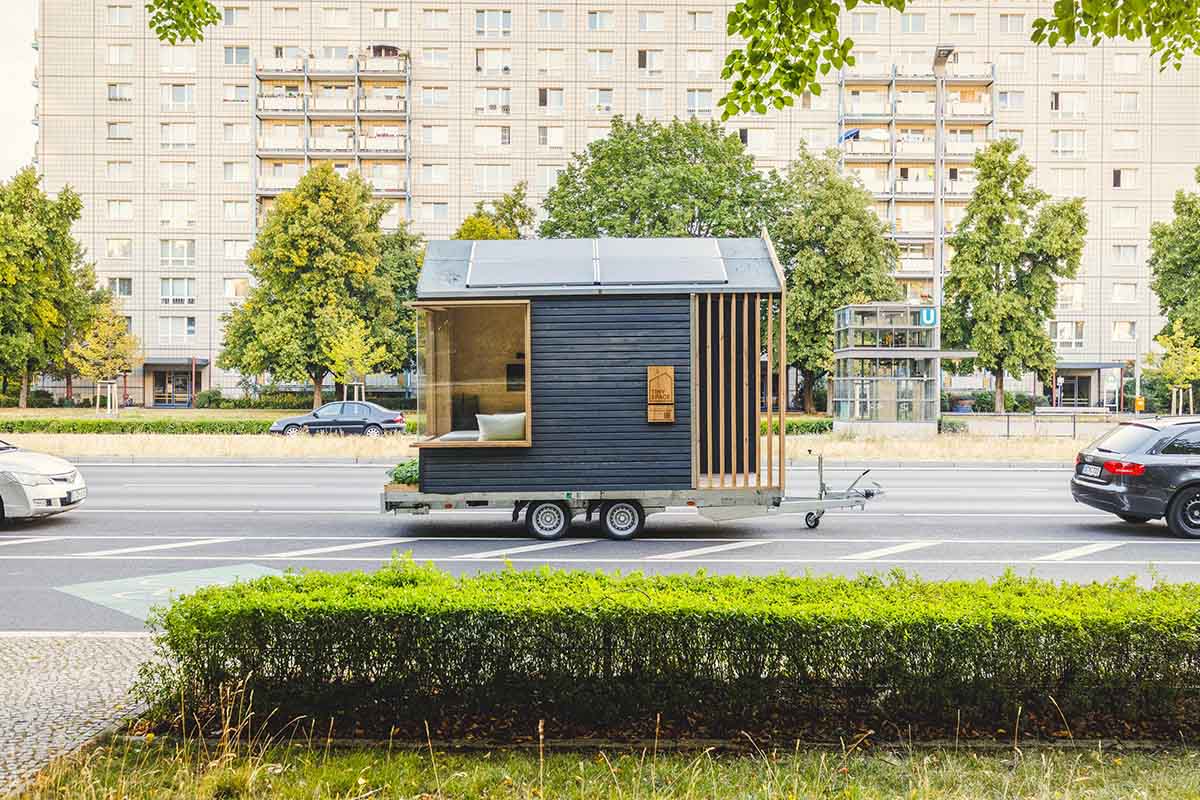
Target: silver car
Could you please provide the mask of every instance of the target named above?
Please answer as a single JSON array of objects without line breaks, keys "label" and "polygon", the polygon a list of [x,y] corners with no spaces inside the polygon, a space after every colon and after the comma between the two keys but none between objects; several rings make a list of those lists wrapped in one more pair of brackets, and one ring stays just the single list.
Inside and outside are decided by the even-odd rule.
[{"label": "silver car", "polygon": [[0,521],[15,519],[35,519],[64,512],[80,505],[87,495],[87,488],[83,477],[73,465],[61,458],[28,451],[0,441]]}]

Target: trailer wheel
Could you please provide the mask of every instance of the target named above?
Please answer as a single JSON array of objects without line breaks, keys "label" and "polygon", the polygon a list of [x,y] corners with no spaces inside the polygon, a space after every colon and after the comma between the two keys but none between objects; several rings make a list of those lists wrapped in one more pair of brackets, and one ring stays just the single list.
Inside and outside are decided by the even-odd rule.
[{"label": "trailer wheel", "polygon": [[555,540],[561,538],[570,526],[571,516],[569,509],[562,503],[550,501],[541,501],[529,503],[525,516],[527,532],[533,537],[543,540]]},{"label": "trailer wheel", "polygon": [[601,525],[608,538],[615,540],[629,540],[634,538],[643,531],[645,520],[645,513],[640,504],[635,501],[625,500],[605,502],[601,508],[600,517]]},{"label": "trailer wheel", "polygon": [[815,529],[820,525],[821,515],[815,512],[808,512],[805,516],[805,524],[808,529]]}]

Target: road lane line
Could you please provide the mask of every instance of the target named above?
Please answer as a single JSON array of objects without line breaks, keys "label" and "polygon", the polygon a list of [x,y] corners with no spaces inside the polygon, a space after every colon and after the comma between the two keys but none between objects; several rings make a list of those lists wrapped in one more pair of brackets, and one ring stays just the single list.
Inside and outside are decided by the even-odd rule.
[{"label": "road lane line", "polygon": [[399,544],[419,541],[415,538],[390,538],[356,542],[348,544],[289,551],[266,555],[259,558],[284,558],[310,556],[326,553],[368,548],[391,544]]},{"label": "road lane line", "polygon": [[506,557],[513,554],[519,554],[597,542],[597,539],[572,539],[520,546],[448,557],[444,560],[483,560]]},{"label": "road lane line", "polygon": [[934,540],[932,541],[913,541],[888,547],[870,550],[843,556],[839,560],[854,561],[862,561],[878,559],[888,556],[920,549],[942,544],[942,540]]},{"label": "road lane line", "polygon": [[676,560],[690,558],[698,556],[772,543],[776,540],[750,540],[706,547],[697,548],[646,557],[648,560]]},{"label": "road lane line", "polygon": [[103,557],[138,553],[188,547],[192,547],[225,543],[238,540],[234,537],[222,537],[171,543],[95,551],[75,554],[78,558],[93,557]]},{"label": "road lane line", "polygon": [[57,541],[66,537],[34,537],[32,538],[23,538],[0,540],[0,546],[9,545],[27,544],[32,543]]},{"label": "road lane line", "polygon": [[1058,562],[1067,561],[1090,554],[1101,552],[1119,547],[1127,542],[1104,542],[1085,545],[1057,552],[1045,556],[1037,557],[1036,561],[1053,561]]}]

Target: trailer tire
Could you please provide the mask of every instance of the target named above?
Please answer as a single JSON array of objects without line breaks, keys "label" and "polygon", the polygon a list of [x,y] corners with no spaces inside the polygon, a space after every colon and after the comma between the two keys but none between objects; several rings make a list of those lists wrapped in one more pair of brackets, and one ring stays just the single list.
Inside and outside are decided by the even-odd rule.
[{"label": "trailer tire", "polygon": [[645,520],[645,513],[640,503],[630,500],[606,501],[601,507],[600,516],[601,527],[609,539],[623,541],[632,539],[639,535],[644,528]]},{"label": "trailer tire", "polygon": [[548,541],[556,540],[564,536],[570,526],[571,520],[571,513],[569,508],[563,503],[551,501],[538,501],[529,503],[525,515],[526,529],[530,536],[541,540]]}]

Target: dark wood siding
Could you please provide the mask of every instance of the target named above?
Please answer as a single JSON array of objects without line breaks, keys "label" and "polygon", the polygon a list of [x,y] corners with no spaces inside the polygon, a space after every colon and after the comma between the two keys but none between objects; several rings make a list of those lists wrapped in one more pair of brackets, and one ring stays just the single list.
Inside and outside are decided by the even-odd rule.
[{"label": "dark wood siding", "polygon": [[[427,448],[420,451],[422,491],[437,493],[481,491],[640,489],[685,489],[691,487],[690,396],[690,300],[688,296],[602,297],[589,298],[542,298],[531,302],[533,441],[531,448]],[[646,421],[646,366],[667,364],[675,368],[676,423],[652,425]]]}]

